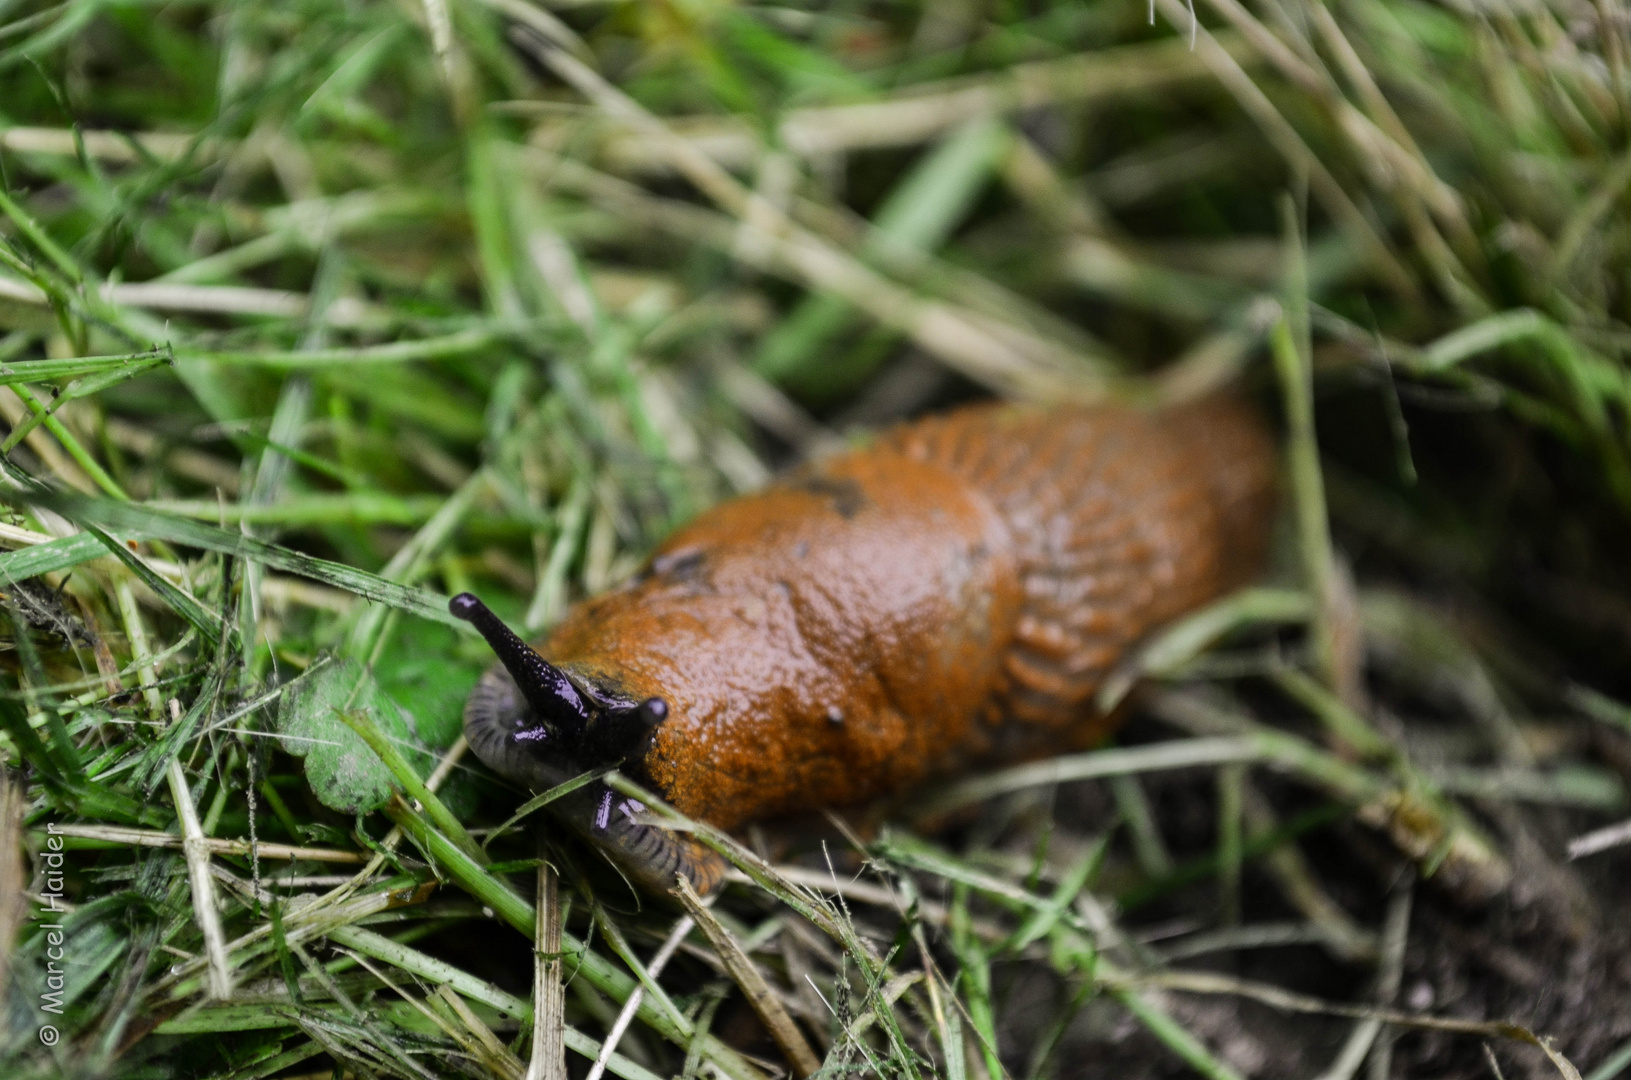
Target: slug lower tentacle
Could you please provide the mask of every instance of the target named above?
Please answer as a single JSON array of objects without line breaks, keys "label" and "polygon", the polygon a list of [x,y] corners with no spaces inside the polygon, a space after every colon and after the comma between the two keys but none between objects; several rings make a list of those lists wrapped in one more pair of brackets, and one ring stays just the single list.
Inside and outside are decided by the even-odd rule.
[{"label": "slug lower tentacle", "polygon": [[[488,672],[466,706],[466,729],[472,748],[490,766],[536,792],[597,765],[617,763],[690,817],[727,829],[757,818],[867,801],[981,761],[1013,760],[1089,745],[1109,732],[1091,705],[1100,682],[1128,651],[1153,630],[1251,579],[1263,561],[1272,513],[1275,467],[1272,443],[1249,408],[1217,398],[1157,413],[1118,407],[975,406],[895,428],[868,447],[798,471],[758,494],[721,504],[669,538],[632,582],[577,606],[535,653],[471,598],[453,604],[488,636],[506,667]],[[679,871],[705,892],[722,878],[723,862],[691,839],[639,821],[638,812],[592,784],[551,807],[644,885],[665,892]]]}]

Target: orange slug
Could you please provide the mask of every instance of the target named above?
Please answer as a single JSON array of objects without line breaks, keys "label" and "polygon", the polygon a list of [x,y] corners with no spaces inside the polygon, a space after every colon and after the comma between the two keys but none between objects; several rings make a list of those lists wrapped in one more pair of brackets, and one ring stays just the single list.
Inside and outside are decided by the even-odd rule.
[{"label": "orange slug", "polygon": [[[1247,581],[1258,571],[1267,546],[1276,469],[1272,441],[1248,407],[1222,397],[1154,413],[1118,406],[1044,408],[1000,403],[977,405],[895,427],[866,447],[799,469],[761,492],[720,504],[668,538],[631,582],[577,606],[535,652],[469,593],[453,598],[452,611],[476,624],[503,663],[486,672],[465,706],[465,733],[476,756],[502,775],[538,792],[597,766],[616,764],[691,817],[728,830],[754,819],[870,800],[982,762],[1009,761],[1079,748],[1104,738],[1112,723],[1091,704],[1098,685],[1129,649],[1158,627]],[[705,894],[723,879],[724,861],[691,838],[647,823],[640,805],[595,781],[550,805],[556,816],[597,845],[637,884],[665,893],[682,872]]]}]

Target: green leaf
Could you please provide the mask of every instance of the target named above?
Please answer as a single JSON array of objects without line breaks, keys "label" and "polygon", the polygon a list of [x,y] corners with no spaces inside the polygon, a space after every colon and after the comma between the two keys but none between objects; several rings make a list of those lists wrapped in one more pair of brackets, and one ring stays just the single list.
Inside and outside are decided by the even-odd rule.
[{"label": "green leaf", "polygon": [[[359,736],[386,767],[408,797],[423,810],[426,817],[452,842],[468,855],[484,863],[485,857],[457,816],[445,806],[423,781],[433,764],[427,759],[417,768],[402,752],[403,740],[392,735],[373,722],[371,714],[355,709],[340,709],[337,713],[340,719]],[[362,832],[362,824],[359,818],[358,833]]]},{"label": "green leaf", "polygon": [[[285,750],[305,758],[306,779],[319,800],[328,807],[346,813],[368,812],[384,804],[396,789],[390,770],[342,718],[341,712],[362,714],[391,741],[411,749],[415,743],[407,720],[362,664],[351,658],[333,662],[296,685],[283,697],[278,720]],[[421,752],[409,749],[409,756],[418,764],[426,758]]]},{"label": "green leaf", "polygon": [[400,624],[373,670],[381,687],[403,711],[411,716],[420,739],[433,748],[444,749],[461,733],[464,702],[489,660],[474,660],[459,654],[460,637],[447,627],[417,621]]}]

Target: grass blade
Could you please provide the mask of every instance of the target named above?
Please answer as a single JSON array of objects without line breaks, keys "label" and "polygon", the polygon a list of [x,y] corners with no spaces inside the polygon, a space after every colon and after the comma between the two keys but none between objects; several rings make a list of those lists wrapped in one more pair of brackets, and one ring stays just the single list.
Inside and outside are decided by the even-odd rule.
[{"label": "grass blade", "polygon": [[447,599],[419,589],[409,588],[347,565],[306,555],[291,549],[139,505],[56,494],[29,494],[19,496],[25,501],[47,507],[72,520],[96,525],[118,533],[137,534],[250,560],[344,590],[423,618],[462,630],[465,625],[446,610]]}]

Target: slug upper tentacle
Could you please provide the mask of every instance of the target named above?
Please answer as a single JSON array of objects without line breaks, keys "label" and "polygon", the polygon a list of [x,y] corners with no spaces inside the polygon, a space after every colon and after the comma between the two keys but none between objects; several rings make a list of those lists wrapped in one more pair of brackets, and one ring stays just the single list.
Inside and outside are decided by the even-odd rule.
[{"label": "slug upper tentacle", "polygon": [[[475,625],[499,657],[512,686],[525,702],[527,710],[504,714],[521,726],[507,733],[511,749],[535,758],[544,757],[558,763],[574,760],[591,765],[616,764],[643,751],[652,731],[668,717],[667,704],[658,696],[639,701],[629,700],[577,680],[539,655],[472,594],[461,593],[449,601],[450,613]],[[471,697],[484,721],[498,708],[497,690],[489,685]],[[488,743],[493,752],[500,752],[494,743]]]},{"label": "slug upper tentacle", "polygon": [[[808,467],[760,493],[719,505],[668,539],[634,581],[576,607],[535,653],[471,596],[455,598],[453,610],[482,629],[505,666],[485,675],[466,707],[470,746],[495,770],[537,791],[599,764],[619,763],[686,815],[726,829],[756,818],[869,800],[978,761],[1029,757],[1090,744],[1108,732],[1091,704],[1098,685],[1125,652],[1158,627],[1248,581],[1263,560],[1272,512],[1275,469],[1272,442],[1248,408],[1222,397],[1154,414],[1120,407],[974,406],[893,429],[869,447]],[[723,862],[685,836],[659,829],[591,784],[551,807],[653,890],[666,891],[677,869],[706,891],[722,877]]]}]

